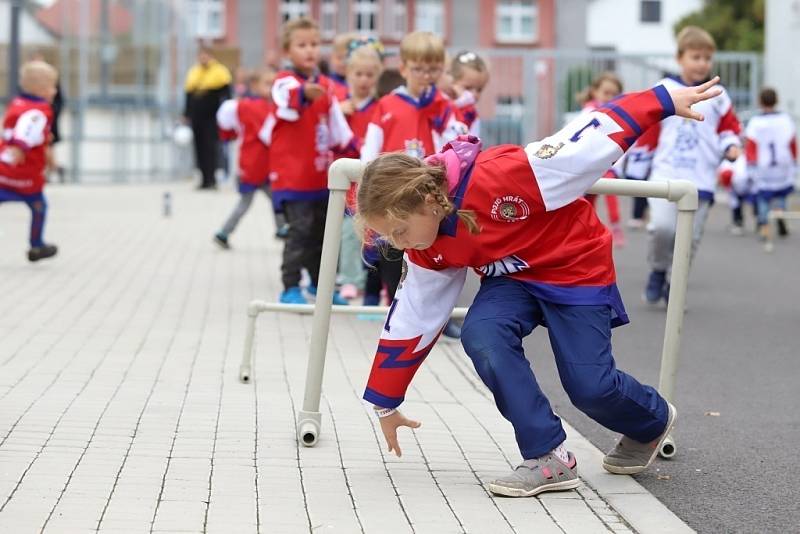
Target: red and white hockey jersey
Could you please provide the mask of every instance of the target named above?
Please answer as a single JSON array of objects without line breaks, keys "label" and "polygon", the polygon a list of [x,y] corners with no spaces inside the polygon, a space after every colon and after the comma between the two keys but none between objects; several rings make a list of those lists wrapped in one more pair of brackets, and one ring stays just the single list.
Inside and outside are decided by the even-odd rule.
[{"label": "red and white hockey jersey", "polygon": [[378,101],[371,97],[360,103],[353,113],[346,117],[349,126],[353,135],[350,142],[344,149],[336,153],[336,159],[344,157],[356,159],[360,158],[360,154],[364,143],[368,126],[372,119]]},{"label": "red and white hockey jersey", "polygon": [[793,189],[797,167],[797,153],[796,128],[794,122],[788,114],[781,112],[771,112],[754,116],[750,120],[745,131],[745,150],[749,169],[759,191],[767,191],[778,192]]},{"label": "red and white hockey jersey", "polygon": [[[297,200],[314,200],[327,198],[327,170],[333,158],[333,148],[342,148],[350,142],[352,133],[334,95],[334,82],[322,75],[316,75],[309,79],[294,71],[281,71],[273,84],[272,94],[275,107],[276,123],[272,132],[270,180],[273,192],[273,204],[277,211],[281,211],[283,202]],[[328,92],[311,102],[304,97],[304,85],[308,82],[314,82],[324,87]]]},{"label": "red and white hockey jersey", "polygon": [[454,214],[442,222],[437,240],[427,249],[406,251],[404,274],[384,326],[364,396],[366,400],[382,407],[396,407],[402,402],[411,379],[437,339],[460,294],[469,267],[482,276],[507,276],[519,280],[538,298],[557,303],[577,305],[607,305],[612,309],[612,327],[629,322],[616,285],[610,234],[582,195],[623,153],[644,130],[675,112],[672,100],[663,85],[650,90],[625,96],[571,123],[554,135],[526,146],[502,145],[481,151],[478,139],[461,137],[446,146],[441,158],[445,162],[452,201],[458,209],[474,211],[481,232],[475,236]]},{"label": "red and white hockey jersey", "polygon": [[473,94],[469,91],[464,90],[459,97],[453,100],[453,107],[456,119],[466,127],[470,136],[480,137],[480,120],[477,108],[477,103]]},{"label": "red and white hockey jersey", "polygon": [[[43,99],[30,95],[22,94],[12,100],[8,107],[3,122],[2,142],[0,140],[0,188],[11,190],[24,195],[40,193],[45,185],[46,148],[50,141],[50,136],[52,117],[52,109],[49,103]],[[11,152],[7,149],[12,146],[22,149],[25,160],[12,165]]]},{"label": "red and white hockey jersey", "polygon": [[[669,118],[649,129],[639,140],[628,159],[636,161],[646,160],[652,154],[651,180],[687,179],[695,183],[701,198],[712,199],[717,181],[717,168],[724,153],[732,145],[739,145],[738,135],[742,129],[727,92],[723,89],[722,94],[712,99],[695,104],[693,108],[704,116],[705,121],[697,121],[675,116]],[[670,89],[686,86],[678,77],[666,77],[658,83]]]},{"label": "red and white hockey jersey", "polygon": [[274,105],[269,101],[263,98],[243,98],[228,100],[222,103],[216,114],[217,124],[225,138],[241,137],[241,143],[239,149],[239,169],[240,191],[262,186],[266,183],[270,172],[269,151],[273,129],[276,121],[274,113]]},{"label": "red and white hockey jersey", "polygon": [[367,162],[373,160],[381,153],[386,152],[402,151],[411,156],[422,158],[438,151],[445,143],[458,135],[466,133],[466,128],[455,119],[453,112],[452,102],[432,85],[419,99],[411,96],[403,85],[379,100],[367,130],[365,141],[361,151],[361,160]]}]

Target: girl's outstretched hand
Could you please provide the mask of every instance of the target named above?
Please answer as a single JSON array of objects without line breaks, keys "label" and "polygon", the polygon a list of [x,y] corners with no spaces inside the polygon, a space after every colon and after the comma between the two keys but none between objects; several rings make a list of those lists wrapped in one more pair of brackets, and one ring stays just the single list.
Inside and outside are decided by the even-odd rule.
[{"label": "girl's outstretched hand", "polygon": [[668,91],[671,97],[675,108],[675,115],[700,121],[704,120],[703,115],[693,110],[691,106],[699,102],[705,101],[720,95],[723,89],[714,86],[720,81],[719,75],[714,78],[705,83],[698,86],[685,87]]},{"label": "girl's outstretched hand", "polygon": [[402,454],[398,443],[397,430],[399,427],[404,426],[411,428],[418,428],[422,425],[420,422],[408,419],[399,411],[396,411],[390,415],[379,419],[381,428],[388,446],[388,452],[394,452],[399,458]]}]

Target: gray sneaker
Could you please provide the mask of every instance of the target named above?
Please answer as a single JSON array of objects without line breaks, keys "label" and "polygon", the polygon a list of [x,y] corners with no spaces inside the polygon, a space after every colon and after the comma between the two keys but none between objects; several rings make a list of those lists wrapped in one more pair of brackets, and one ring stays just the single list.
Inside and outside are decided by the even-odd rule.
[{"label": "gray sneaker", "polygon": [[603,458],[603,466],[608,472],[616,474],[634,474],[642,472],[651,464],[673,427],[677,416],[677,412],[674,406],[668,402],[669,415],[667,425],[663,433],[655,440],[648,443],[642,443],[627,437],[623,436],[614,448]]},{"label": "gray sneaker", "polygon": [[512,497],[530,497],[546,491],[557,491],[573,489],[581,485],[577,475],[577,463],[573,454],[569,452],[569,461],[567,465],[550,453],[537,459],[526,460],[509,475],[495,480],[488,484],[488,489],[494,494]]}]

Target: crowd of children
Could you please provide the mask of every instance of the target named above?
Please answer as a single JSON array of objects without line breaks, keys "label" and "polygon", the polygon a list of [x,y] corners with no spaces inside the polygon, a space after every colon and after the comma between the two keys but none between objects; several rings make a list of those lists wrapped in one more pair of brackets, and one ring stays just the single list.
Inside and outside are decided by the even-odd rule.
[{"label": "crowd of children", "polygon": [[[696,254],[719,181],[730,189],[734,232],[743,234],[743,205],[752,204],[759,237],[771,243],[770,219],[777,217],[778,235],[789,234],[781,215],[793,190],[797,162],[796,127],[788,114],[777,111],[778,95],[768,87],[759,94],[762,111],[742,129],[728,94],[711,76],[715,42],[705,30],[689,26],[677,35],[679,75],[665,77],[651,90],[623,95],[622,81],[612,73],[600,73],[581,96],[582,112],[560,133],[525,146],[482,147],[477,104],[490,76],[487,62],[473,51],[461,51],[448,59],[443,40],[431,32],[409,32],[400,42],[398,69],[386,69],[382,43],[353,33],[337,36],[323,73],[319,28],[308,18],[288,20],[280,38],[286,66],[237,74],[237,97],[221,104],[215,116],[221,139],[239,138],[239,201],[213,240],[223,249],[259,190],[270,196],[279,237],[284,238],[281,303],[300,304],[316,294],[328,199],[327,170],[335,158],[359,158],[368,165],[360,187],[349,192],[334,303],[344,304],[363,295],[364,304],[391,303],[364,398],[373,403],[389,446],[399,454],[397,427],[419,425],[396,411],[415,372],[440,334],[459,337],[501,412],[513,425],[524,464],[488,486],[493,492],[514,497],[577,487],[577,460],[564,449],[564,430],[537,386],[520,341],[538,325],[547,325],[563,383],[576,406],[601,424],[624,435],[602,464],[611,473],[635,473],[647,468],[674,423],[677,411],[654,390],[615,368],[609,330],[628,321],[615,280],[611,246],[625,244],[617,197],[606,196],[609,228],[600,223],[587,190],[601,176],[659,180],[690,179],[699,189],[699,205],[694,222],[692,255]],[[53,257],[58,249],[42,240],[47,208],[43,187],[57,72],[44,61],[30,61],[21,67],[20,93],[7,108],[0,147],[0,202],[25,202],[32,212],[29,261]],[[662,199],[634,199],[631,229],[641,227],[649,206],[646,301],[655,304],[667,298],[676,224],[676,205]],[[447,320],[463,285],[467,266],[481,274],[481,287],[462,329]],[[301,287],[304,270],[310,281]]]}]

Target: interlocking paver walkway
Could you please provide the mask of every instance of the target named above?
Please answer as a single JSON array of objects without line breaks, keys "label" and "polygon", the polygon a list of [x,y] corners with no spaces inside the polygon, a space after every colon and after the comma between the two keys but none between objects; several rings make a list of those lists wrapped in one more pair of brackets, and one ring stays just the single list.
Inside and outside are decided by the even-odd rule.
[{"label": "interlocking paver walkway", "polygon": [[[625,476],[609,482],[620,485],[602,498],[586,484],[574,491],[526,499],[491,498],[480,481],[509,470],[519,459],[510,425],[501,418],[458,344],[438,344],[415,379],[404,409],[424,423],[419,432],[401,432],[402,459],[387,454],[377,423],[360,397],[381,323],[338,316],[333,319],[322,401],[323,427],[317,447],[300,447],[295,437],[296,414],[302,402],[310,318],[266,313],[258,321],[254,381],[246,386],[237,380],[243,343],[246,305],[254,296],[273,300],[278,292],[281,243],[276,241],[265,201],[257,201],[232,239],[233,251],[216,250],[210,236],[236,202],[234,192],[198,193],[185,186],[57,187],[48,190],[52,214],[45,234],[62,249],[57,259],[32,265],[25,260],[28,208],[5,204],[0,213],[0,532],[130,532],[393,533],[632,532],[630,525],[607,504],[632,492]],[[173,190],[173,217],[162,217],[161,198],[165,188]]]}]

